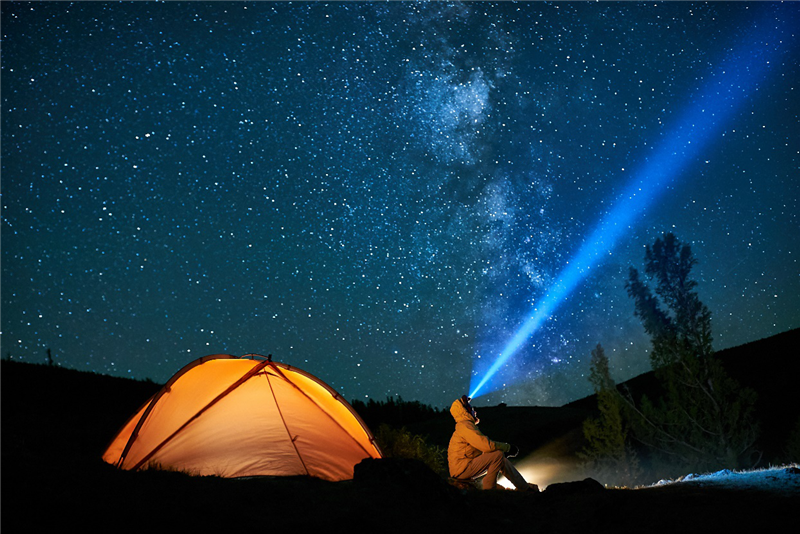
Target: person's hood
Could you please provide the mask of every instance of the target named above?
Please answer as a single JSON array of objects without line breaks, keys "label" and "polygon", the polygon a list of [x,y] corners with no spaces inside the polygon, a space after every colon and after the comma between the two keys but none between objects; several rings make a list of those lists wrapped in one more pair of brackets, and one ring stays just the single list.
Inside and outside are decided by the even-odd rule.
[{"label": "person's hood", "polygon": [[461,399],[456,399],[452,404],[450,410],[451,415],[453,416],[456,423],[463,421],[468,421],[475,422],[475,419],[468,409],[463,405]]}]

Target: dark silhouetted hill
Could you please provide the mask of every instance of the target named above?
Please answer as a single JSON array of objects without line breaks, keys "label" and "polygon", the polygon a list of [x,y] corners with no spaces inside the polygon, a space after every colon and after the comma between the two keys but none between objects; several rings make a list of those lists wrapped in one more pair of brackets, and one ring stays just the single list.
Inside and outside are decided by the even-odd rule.
[{"label": "dark silhouetted hill", "polygon": [[[39,532],[69,529],[91,532],[223,531],[249,529],[345,528],[352,532],[392,532],[512,528],[535,532],[718,532],[780,529],[793,522],[800,495],[763,490],[725,490],[691,485],[637,490],[604,490],[596,484],[552,484],[542,493],[459,491],[440,479],[405,465],[376,469],[380,477],[333,483],[302,477],[239,479],[234,480],[155,471],[123,472],[101,461],[102,451],[122,425],[160,386],[151,382],[128,380],[50,366],[1,361],[2,423],[2,508],[0,529],[4,532]],[[767,437],[780,440],[797,417],[798,404],[792,395],[798,368],[797,348],[798,330],[719,353],[733,376],[759,392]],[[583,399],[562,408],[480,407],[483,432],[545,456],[569,456],[581,444],[580,425],[594,407],[591,399]],[[453,424],[449,414],[424,414],[427,419],[407,425],[410,431],[428,435],[431,443],[447,445]],[[632,387],[647,389],[647,375],[631,380]]]},{"label": "dark silhouetted hill", "polygon": [[[721,359],[727,372],[743,386],[753,388],[758,394],[756,410],[761,427],[761,435],[756,447],[763,453],[759,466],[784,461],[783,450],[795,425],[800,419],[800,404],[797,400],[796,383],[800,374],[800,328],[774,336],[718,352],[715,356]],[[596,411],[597,403],[595,394],[559,407],[518,407],[502,406],[478,407],[481,431],[494,439],[516,444],[524,452],[535,452],[564,460],[575,461],[575,453],[584,446],[582,422]],[[446,412],[422,421],[406,425],[410,431],[427,437],[430,443],[446,448],[453,430],[453,421],[450,413]],[[645,394],[652,398],[658,395],[660,388],[653,372],[648,372],[618,384],[619,388],[628,388],[635,398]]]},{"label": "dark silhouetted hill", "polygon": [[[759,450],[763,452],[762,465],[778,461],[793,429],[800,419],[800,403],[797,399],[797,385],[800,374],[800,328],[767,338],[717,352],[714,356],[719,359],[730,376],[742,386],[752,388],[758,395],[756,406],[756,415],[761,425],[761,435],[757,443]],[[618,387],[626,388],[637,398],[644,393],[653,399],[660,389],[654,373],[650,371],[622,383]],[[596,408],[596,396],[592,395],[568,404],[564,408],[592,411]]]}]

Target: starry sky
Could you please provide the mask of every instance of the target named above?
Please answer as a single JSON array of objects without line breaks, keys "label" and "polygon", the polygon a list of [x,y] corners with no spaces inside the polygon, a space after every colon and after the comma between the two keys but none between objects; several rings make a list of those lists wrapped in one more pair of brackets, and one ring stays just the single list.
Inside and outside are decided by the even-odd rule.
[{"label": "starry sky", "polygon": [[710,310],[717,351],[800,327],[800,176],[797,4],[733,2],[556,3],[2,2],[2,357],[44,364],[48,348],[58,366],[163,382],[190,361],[208,354],[263,354],[315,374],[351,400],[395,396],[447,407],[495,357],[637,177],[671,135],[687,106],[731,65],[769,64],[729,115],[703,134],[703,143],[664,190],[643,210],[503,368],[502,381],[475,403],[558,406],[592,392],[587,377],[591,348],[602,342],[618,382],[649,370],[648,342],[624,288],[629,266],[642,267],[645,247],[666,231],[693,248],[700,297]]}]

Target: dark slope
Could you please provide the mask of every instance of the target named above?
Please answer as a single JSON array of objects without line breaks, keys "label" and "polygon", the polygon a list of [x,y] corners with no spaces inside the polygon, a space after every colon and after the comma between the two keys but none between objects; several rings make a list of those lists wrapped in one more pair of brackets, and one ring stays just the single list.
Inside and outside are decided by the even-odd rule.
[{"label": "dark slope", "polygon": [[[780,461],[783,449],[793,428],[800,422],[800,404],[797,400],[797,382],[800,375],[800,327],[781,334],[717,352],[714,356],[721,360],[727,372],[744,387],[752,388],[758,395],[756,406],[756,415],[761,425],[761,434],[757,446],[764,454],[761,464],[766,465],[774,461]],[[636,398],[643,393],[651,396],[660,388],[652,370],[618,385],[629,389]],[[564,408],[592,411],[596,406],[596,397],[592,395],[568,404]]]},{"label": "dark slope", "polygon": [[[759,465],[764,466],[785,461],[783,454],[789,435],[800,419],[800,405],[797,401],[796,383],[800,374],[800,328],[788,332],[733,348],[720,351],[715,355],[722,360],[728,373],[743,386],[753,388],[757,393],[756,413],[761,426],[761,434],[756,447],[764,454]],[[533,452],[562,459],[571,458],[583,445],[582,422],[597,409],[596,396],[592,395],[558,408],[542,407],[478,407],[482,431],[494,439],[517,444],[524,453]],[[446,448],[453,428],[453,422],[449,412],[435,418],[407,425],[410,431],[426,436],[435,445]],[[637,397],[642,394],[652,397],[659,387],[653,372],[647,372],[618,385],[627,388]]]},{"label": "dark slope", "polygon": [[[0,373],[2,380],[2,502],[0,527],[5,532],[40,532],[50,529],[75,528],[82,531],[160,532],[195,529],[205,532],[256,528],[269,530],[302,527],[341,527],[355,532],[510,528],[532,532],[712,532],[783,528],[793,517],[800,500],[797,495],[774,494],[768,491],[736,491],[708,488],[672,487],[637,490],[609,490],[553,485],[540,495],[511,492],[457,491],[429,472],[399,469],[387,480],[357,479],[351,482],[331,483],[305,478],[231,480],[163,472],[122,472],[102,462],[99,455],[116,431],[159,386],[149,382],[141,382],[52,367],[3,361]],[[531,450],[545,448],[556,441],[567,451],[588,408],[579,404],[565,408],[483,407],[483,430]],[[797,412],[797,402],[788,402],[793,376],[774,365],[786,345],[796,346],[796,332],[777,340],[770,338],[731,353],[731,374],[744,373],[750,386],[762,385],[765,405],[780,413]],[[430,432],[433,441],[446,443],[453,424],[447,417],[422,423],[415,431]]]}]

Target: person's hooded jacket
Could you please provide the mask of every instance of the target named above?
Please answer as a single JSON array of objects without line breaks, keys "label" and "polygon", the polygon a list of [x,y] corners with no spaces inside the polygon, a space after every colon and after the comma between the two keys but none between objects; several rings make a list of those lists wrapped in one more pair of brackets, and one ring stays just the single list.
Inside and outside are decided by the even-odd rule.
[{"label": "person's hooded jacket", "polygon": [[451,406],[450,411],[455,421],[455,430],[451,438],[448,449],[448,463],[451,476],[456,477],[465,471],[471,460],[484,453],[498,450],[507,453],[510,449],[510,444],[494,441],[487,437],[478,429],[476,418],[471,411],[466,408],[459,398]]}]

